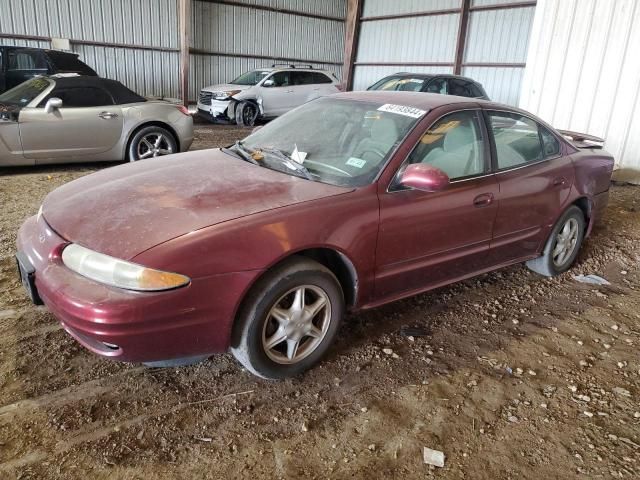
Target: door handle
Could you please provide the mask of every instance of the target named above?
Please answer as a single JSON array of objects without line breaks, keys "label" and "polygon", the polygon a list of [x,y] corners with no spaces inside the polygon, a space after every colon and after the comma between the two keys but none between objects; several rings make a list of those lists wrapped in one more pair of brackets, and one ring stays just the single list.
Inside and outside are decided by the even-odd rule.
[{"label": "door handle", "polygon": [[553,185],[556,186],[562,186],[566,185],[567,182],[565,178],[563,177],[559,177],[555,179],[554,178]]},{"label": "door handle", "polygon": [[480,208],[488,206],[492,204],[494,199],[494,195],[491,193],[484,193],[486,194],[477,195],[479,196],[475,197],[473,203],[476,208]]},{"label": "door handle", "polygon": [[293,93],[293,90],[288,90],[284,93]]},{"label": "door handle", "polygon": [[104,111],[104,112],[99,113],[98,116],[103,119],[109,119],[118,117],[117,113],[109,112]]}]

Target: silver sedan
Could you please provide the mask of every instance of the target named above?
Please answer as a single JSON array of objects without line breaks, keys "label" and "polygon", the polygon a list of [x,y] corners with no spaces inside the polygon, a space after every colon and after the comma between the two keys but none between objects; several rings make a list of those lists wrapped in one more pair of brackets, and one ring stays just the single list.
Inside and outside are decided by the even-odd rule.
[{"label": "silver sedan", "polygon": [[36,77],[0,95],[0,166],[10,166],[93,161],[113,161],[146,159],[188,150],[193,140],[193,121],[187,109],[180,105],[163,101],[150,101],[130,90],[119,82],[103,78],[73,75]]}]

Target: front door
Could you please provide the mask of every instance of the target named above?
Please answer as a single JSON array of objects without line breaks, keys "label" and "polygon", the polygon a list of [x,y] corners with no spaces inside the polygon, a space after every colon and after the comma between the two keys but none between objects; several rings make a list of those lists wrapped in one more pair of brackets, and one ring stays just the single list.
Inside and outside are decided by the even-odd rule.
[{"label": "front door", "polygon": [[70,161],[88,161],[93,156],[107,152],[115,147],[122,135],[123,121],[121,108],[115,105],[110,95],[100,88],[94,87],[56,89],[48,96],[62,99],[62,107],[49,113],[45,111],[46,98],[38,107],[22,109],[19,119],[21,137],[25,157],[43,161],[53,159],[64,159]]},{"label": "front door", "polygon": [[460,279],[487,268],[487,259],[497,207],[494,200],[498,193],[498,185],[494,176],[490,174],[490,152],[481,110],[466,110],[446,115],[427,130],[405,163],[427,163],[442,169],[452,181],[443,191],[431,193],[405,189],[392,183],[388,191],[380,194],[380,227],[376,258],[376,296],[386,298],[423,290]]},{"label": "front door", "polygon": [[570,157],[563,154],[559,142],[551,132],[533,120],[521,115],[508,112],[490,111],[488,115],[490,129],[493,135],[495,147],[496,177],[500,185],[499,194],[497,198],[498,212],[494,229],[494,238],[492,242],[491,255],[493,263],[504,263],[535,255],[540,251],[552,225],[556,221],[568,198],[574,179],[574,170]]},{"label": "front door", "polygon": [[291,72],[287,71],[278,71],[264,81],[270,85],[261,87],[261,92],[263,115],[267,117],[273,117],[281,115],[285,113],[294,107],[293,88]]}]

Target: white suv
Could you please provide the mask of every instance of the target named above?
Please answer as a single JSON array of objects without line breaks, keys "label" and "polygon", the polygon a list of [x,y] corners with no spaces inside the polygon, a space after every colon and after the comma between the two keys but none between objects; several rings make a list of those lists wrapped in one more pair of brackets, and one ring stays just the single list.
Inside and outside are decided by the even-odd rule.
[{"label": "white suv", "polygon": [[228,84],[223,84],[206,87],[201,90],[198,102],[198,110],[201,115],[212,120],[231,121],[243,126],[253,126],[257,118],[273,118],[281,115],[296,107],[316,98],[338,92],[340,83],[333,73],[323,70],[315,69],[309,65],[302,66],[290,65],[282,66],[274,65],[270,68],[258,69],[245,73]]}]

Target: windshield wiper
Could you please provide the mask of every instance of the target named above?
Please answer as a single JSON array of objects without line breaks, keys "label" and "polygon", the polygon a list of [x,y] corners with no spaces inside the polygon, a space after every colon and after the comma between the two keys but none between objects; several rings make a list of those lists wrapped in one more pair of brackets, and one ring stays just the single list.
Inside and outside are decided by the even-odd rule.
[{"label": "windshield wiper", "polygon": [[313,175],[309,171],[305,166],[298,162],[294,160],[282,151],[277,149],[271,148],[264,148],[260,147],[259,150],[280,160],[285,166],[291,170],[301,173],[305,178],[309,180],[314,181]]},{"label": "windshield wiper", "polygon": [[246,161],[255,165],[259,165],[258,161],[253,158],[252,152],[243,145],[241,141],[236,141],[233,147],[235,147],[234,150],[240,157]]}]

